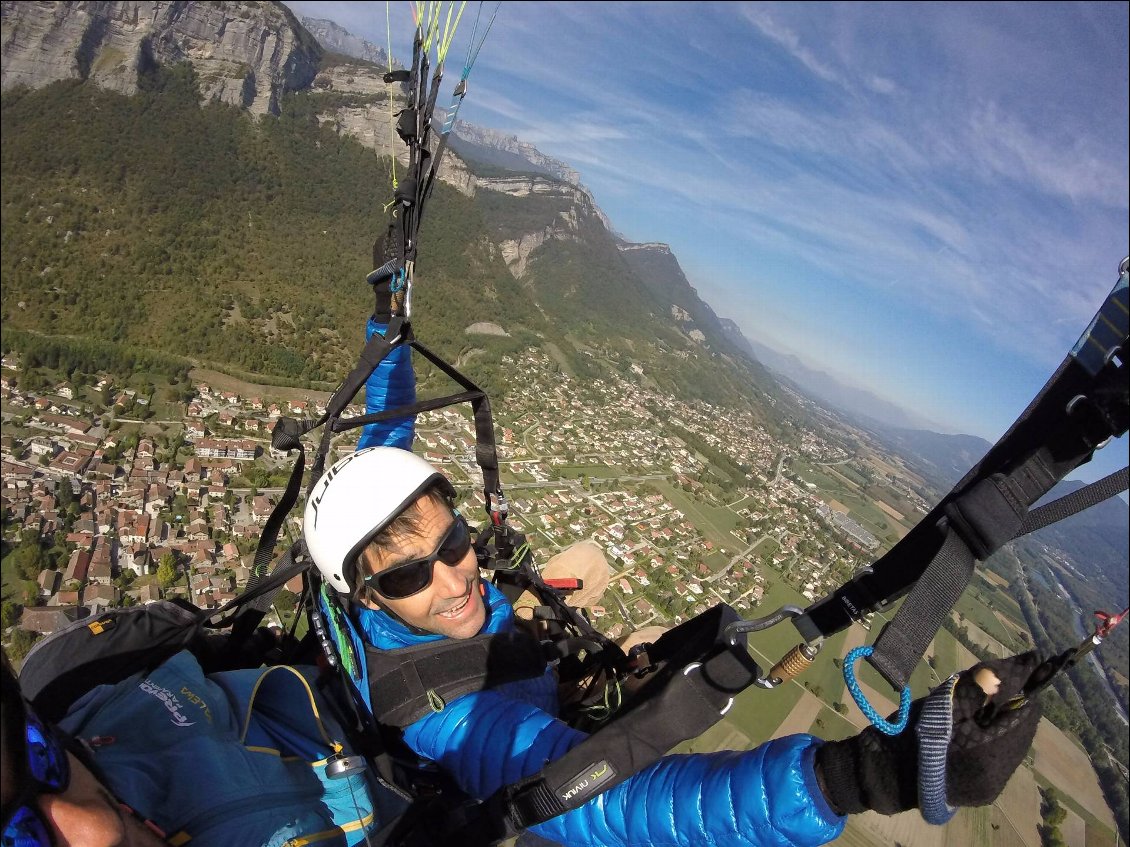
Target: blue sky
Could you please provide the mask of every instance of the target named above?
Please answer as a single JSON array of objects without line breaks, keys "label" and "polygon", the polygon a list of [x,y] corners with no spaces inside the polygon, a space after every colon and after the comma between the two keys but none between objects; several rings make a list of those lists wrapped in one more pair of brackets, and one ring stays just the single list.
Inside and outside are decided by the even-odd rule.
[{"label": "blue sky", "polygon": [[[692,283],[720,315],[735,319],[747,335],[900,404],[946,430],[997,439],[1051,374],[1113,285],[1130,231],[1128,11],[1125,3],[755,4],[504,3],[472,75],[460,118],[515,134],[576,168],[617,229],[630,240],[670,243]],[[379,45],[386,44],[385,5],[376,3],[289,2],[296,13],[331,19]],[[1105,449],[1080,478],[1092,478],[1127,463],[1126,438]],[[407,2],[392,7],[393,53],[405,56],[412,26]],[[478,4],[469,4],[448,64],[448,81],[457,77]]]}]

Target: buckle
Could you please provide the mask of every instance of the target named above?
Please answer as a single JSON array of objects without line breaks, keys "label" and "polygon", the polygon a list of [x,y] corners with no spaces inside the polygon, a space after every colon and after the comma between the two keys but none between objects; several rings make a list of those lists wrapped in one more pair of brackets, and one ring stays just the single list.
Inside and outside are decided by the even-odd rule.
[{"label": "buckle", "polygon": [[638,678],[642,678],[658,669],[658,665],[652,662],[649,656],[649,649],[653,646],[651,642],[644,642],[634,646],[629,650],[628,657],[628,666],[631,672]]},{"label": "buckle", "polygon": [[1079,393],[1067,403],[1065,410],[1088,449],[1100,449],[1110,441],[1113,433],[1113,425],[1103,409],[1088,396]]}]

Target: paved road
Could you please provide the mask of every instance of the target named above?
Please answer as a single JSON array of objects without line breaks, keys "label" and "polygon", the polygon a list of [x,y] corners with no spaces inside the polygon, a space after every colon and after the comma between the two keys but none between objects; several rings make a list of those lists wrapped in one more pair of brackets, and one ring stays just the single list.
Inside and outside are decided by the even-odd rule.
[{"label": "paved road", "polygon": [[710,583],[716,581],[726,574],[737,562],[749,556],[755,548],[768,539],[780,542],[781,530],[775,537],[768,534],[762,536],[749,546],[743,551],[735,555],[724,567],[714,574],[701,580],[701,582]]}]

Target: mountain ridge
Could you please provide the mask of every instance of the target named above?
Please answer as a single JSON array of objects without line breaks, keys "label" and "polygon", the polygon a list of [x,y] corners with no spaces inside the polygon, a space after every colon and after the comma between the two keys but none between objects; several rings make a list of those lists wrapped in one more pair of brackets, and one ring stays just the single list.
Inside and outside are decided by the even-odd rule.
[{"label": "mountain ridge", "polygon": [[[371,202],[330,192],[331,186],[312,185],[305,196],[289,196],[283,186],[308,176],[292,161],[281,171],[274,160],[287,145],[308,144],[327,175],[360,174],[376,195],[388,190],[345,139],[361,141],[325,118],[342,100],[343,92],[310,88],[280,95],[280,118],[243,127],[214,110],[183,102],[163,101],[153,90],[138,90],[155,108],[147,119],[188,121],[179,131],[210,131],[214,150],[245,150],[267,138],[273,150],[214,174],[213,151],[158,142],[154,125],[135,141],[129,122],[109,127],[109,117],[82,105],[89,92],[58,89],[42,95],[64,101],[63,114],[85,113],[106,144],[72,188],[54,187],[61,212],[48,213],[30,185],[16,212],[4,218],[14,240],[46,245],[34,269],[21,265],[19,255],[6,250],[4,318],[30,329],[31,311],[49,318],[78,303],[88,328],[155,346],[165,335],[211,356],[237,350],[239,366],[271,368],[289,378],[323,379],[349,360],[355,332],[338,328],[347,309],[311,296],[321,280],[343,275],[363,279],[368,259],[342,261],[354,242],[370,240],[375,218]],[[436,248],[419,268],[438,277],[420,288],[420,311],[454,337],[463,337],[463,321],[489,321],[504,301],[518,316],[509,345],[517,346],[541,334],[559,342],[567,331],[549,334],[554,320],[579,337],[571,366],[585,373],[593,344],[619,345],[619,356],[648,357],[661,365],[647,369],[662,387],[712,399],[777,392],[756,348],[729,319],[719,318],[688,281],[670,247],[659,242],[629,243],[617,238],[587,190],[556,177],[478,178],[466,170],[464,198],[445,192],[424,234]],[[141,289],[111,315],[79,291],[81,285],[127,273],[196,298],[199,313],[167,323]],[[65,169],[51,157],[58,153],[73,168],[59,137],[67,125],[42,123],[42,137],[53,137],[52,151],[5,120],[5,181],[25,171],[46,181]],[[894,433],[889,442],[916,455],[944,479],[966,471],[988,442],[927,432],[923,434]],[[201,80],[192,61],[193,75],[137,69],[138,80],[184,94]],[[391,100],[374,79],[352,81],[357,109],[388,108]],[[292,222],[296,233],[275,232],[242,257],[242,242],[262,231],[261,216],[273,214]],[[205,292],[197,285],[201,266],[222,264],[229,291]],[[147,152],[149,170],[119,156],[124,139]],[[315,241],[295,242],[320,230],[327,246],[323,267],[302,252],[319,250]],[[262,259],[282,263],[299,288],[264,273]],[[128,237],[122,235],[123,218],[133,213],[146,222]],[[171,207],[173,194],[183,195],[192,215]],[[443,303],[453,314],[430,317],[429,304]],[[721,373],[719,358],[741,363],[738,369]],[[99,101],[106,112],[137,107]],[[227,251],[194,252],[218,241]],[[6,96],[5,106],[18,107],[19,97]],[[293,315],[280,308],[293,295]],[[501,190],[524,181],[529,190]],[[623,339],[625,315],[633,331]],[[340,70],[343,86],[353,70]],[[108,221],[108,208],[124,217]],[[330,340],[345,352],[329,352]],[[286,208],[271,206],[285,196]]]},{"label": "mountain ridge", "polygon": [[[332,20],[303,16],[299,19],[303,25],[325,49],[347,56],[369,62],[387,69],[389,58],[387,50],[352,33]],[[393,57],[393,68],[400,68],[404,66]]]}]

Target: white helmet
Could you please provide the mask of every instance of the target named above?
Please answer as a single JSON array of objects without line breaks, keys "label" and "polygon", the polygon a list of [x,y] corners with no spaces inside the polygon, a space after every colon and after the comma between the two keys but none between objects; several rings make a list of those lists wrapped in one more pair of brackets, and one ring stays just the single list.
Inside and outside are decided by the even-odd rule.
[{"label": "white helmet", "polygon": [[321,476],[306,502],[303,531],[308,551],[328,585],[342,593],[350,592],[352,564],[371,540],[427,489],[436,486],[453,499],[455,492],[449,481],[426,461],[402,448],[373,446],[356,452],[338,461]]}]

